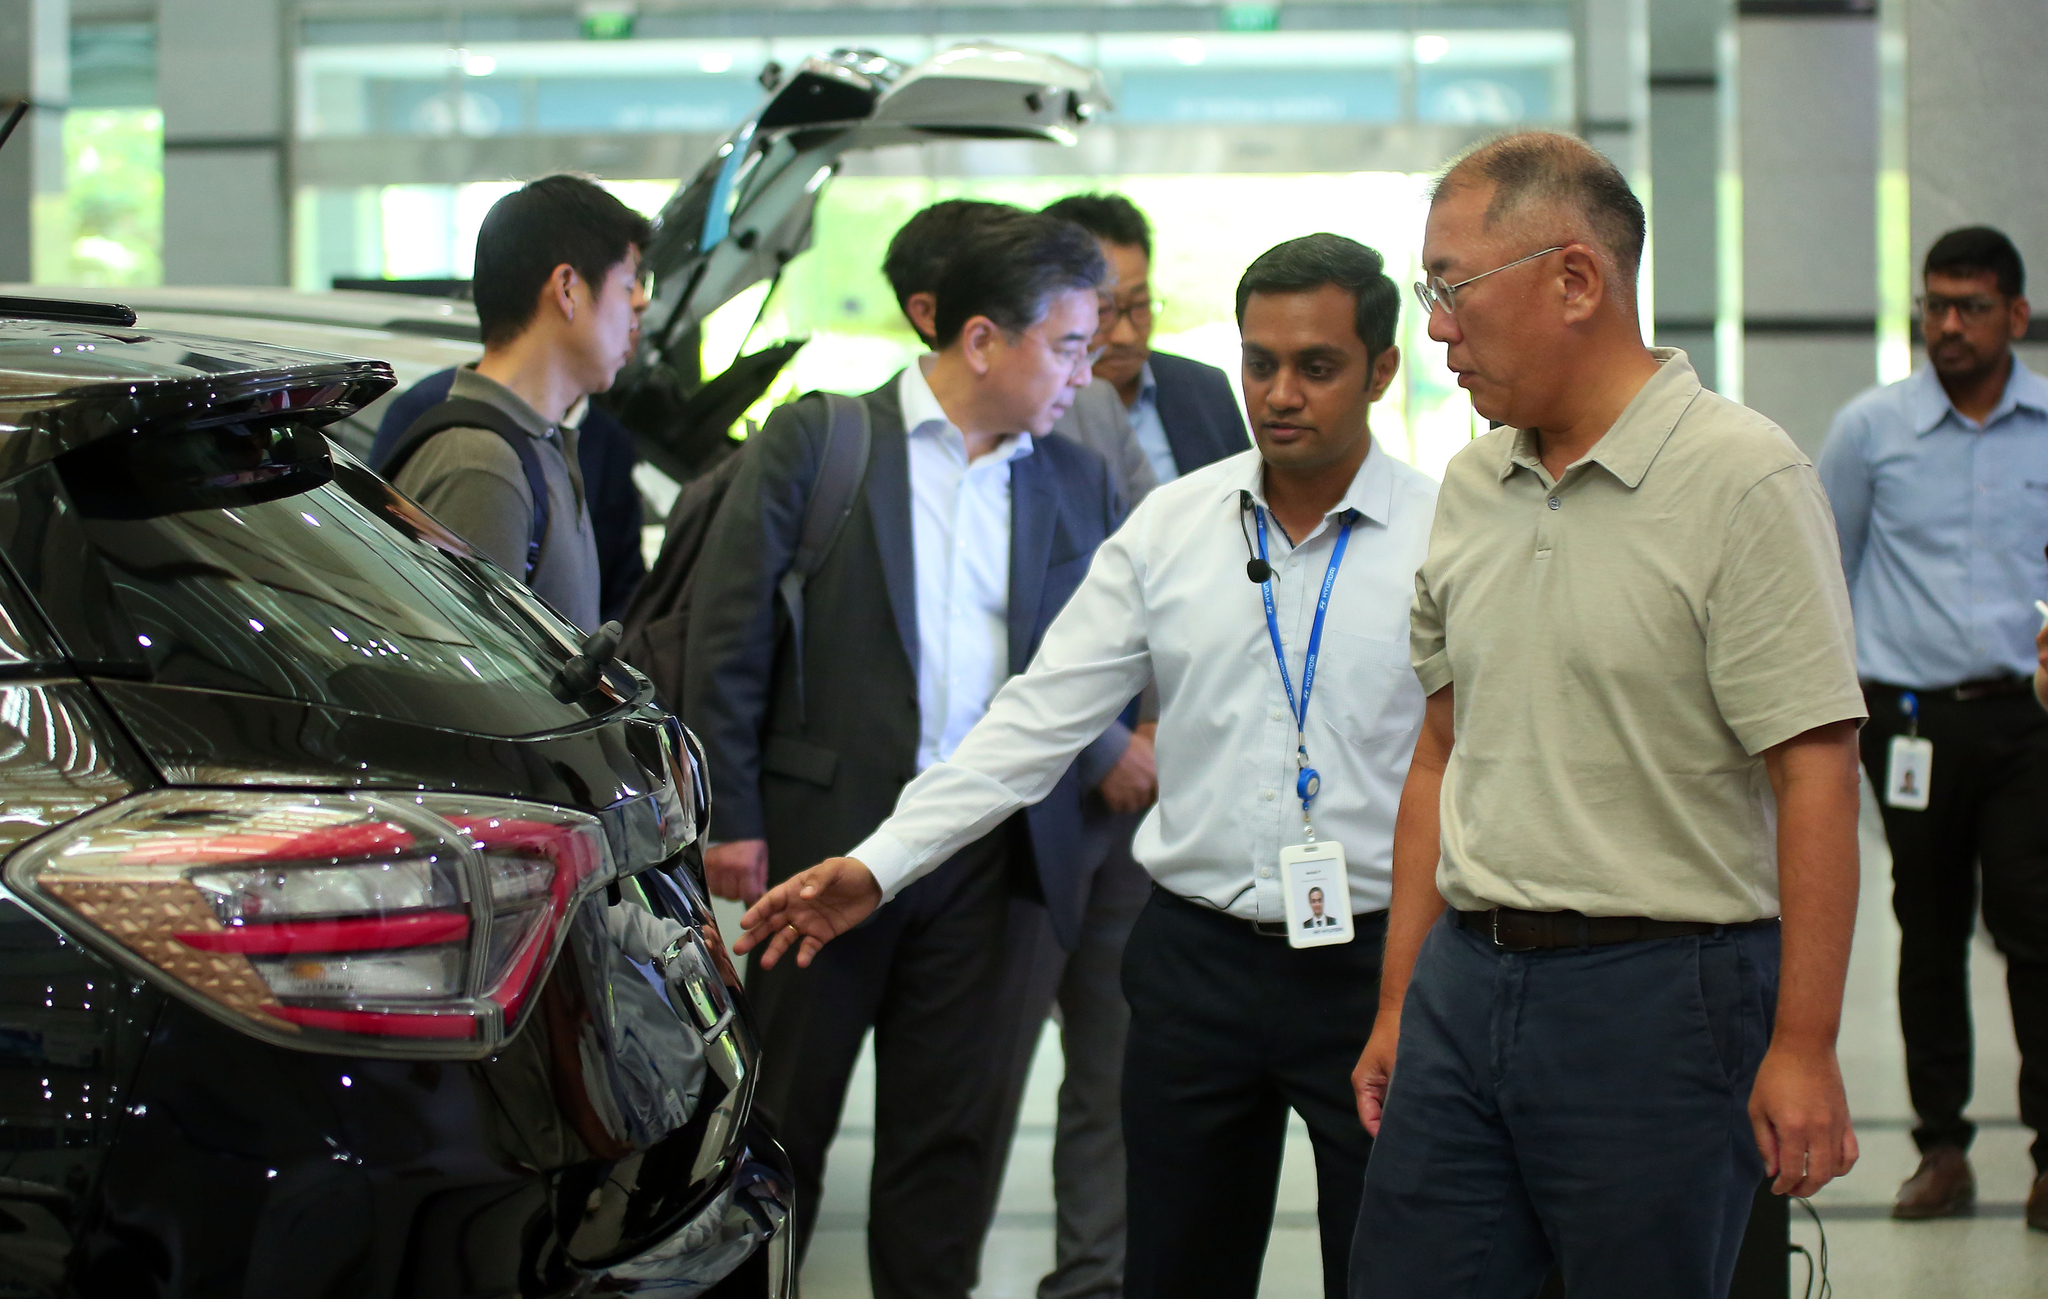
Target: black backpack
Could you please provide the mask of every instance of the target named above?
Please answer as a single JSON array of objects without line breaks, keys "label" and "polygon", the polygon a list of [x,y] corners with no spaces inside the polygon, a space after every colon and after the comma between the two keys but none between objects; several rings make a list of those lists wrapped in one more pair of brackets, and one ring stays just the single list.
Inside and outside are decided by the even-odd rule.
[{"label": "black backpack", "polygon": [[[710,471],[684,484],[669,513],[660,554],[628,607],[619,655],[649,677],[664,705],[679,709],[682,703],[685,648],[695,587],[695,573],[712,523],[738,472],[745,443]],[[799,544],[790,566],[776,585],[787,612],[791,631],[801,645],[803,630],[803,587],[829,552],[852,509],[868,463],[871,437],[868,408],[862,399],[834,393],[817,393],[828,405],[828,422],[817,476],[810,486]]]},{"label": "black backpack", "polygon": [[453,427],[484,428],[498,435],[517,454],[532,497],[532,517],[523,578],[531,586],[549,525],[549,504],[545,475],[531,436],[509,413],[488,402],[469,398],[449,398],[423,412],[399,437],[373,467],[387,480],[395,479],[412,456],[434,436]]}]

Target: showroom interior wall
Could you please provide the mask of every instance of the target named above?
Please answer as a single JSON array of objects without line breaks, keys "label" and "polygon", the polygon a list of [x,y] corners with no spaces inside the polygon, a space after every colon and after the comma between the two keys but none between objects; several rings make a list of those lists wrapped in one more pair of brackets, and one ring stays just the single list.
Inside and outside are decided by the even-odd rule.
[{"label": "showroom interior wall", "polygon": [[1742,400],[1777,421],[1810,455],[1817,455],[1835,409],[1876,380],[1879,129],[1878,25],[1871,0],[1794,7],[1772,0],[1739,0],[1735,31],[1735,82],[1741,212]]},{"label": "showroom interior wall", "polygon": [[163,113],[164,186],[162,258],[166,283],[178,284],[282,285],[287,282],[285,7],[277,0],[160,0],[157,20],[160,100]]},{"label": "showroom interior wall", "polygon": [[[2048,78],[2043,78],[2039,55],[2043,15],[2040,5],[1998,0],[1910,0],[1899,24],[1904,51],[1904,166],[1910,183],[1910,266],[1916,268],[1931,243],[1946,230],[1965,224],[1990,224],[2007,232],[2029,263],[2031,291],[2036,303],[2048,298],[2048,205],[2043,192],[2048,166]],[[2027,345],[2016,350],[2036,373],[2048,372],[2048,313],[2037,311]]]},{"label": "showroom interior wall", "polygon": [[[1771,414],[1811,449],[1846,396],[1909,365],[1904,320],[1917,258],[1940,230],[1970,219],[2003,225],[2036,260],[2048,255],[2048,220],[2036,198],[2048,88],[2028,63],[2030,7],[1984,0],[1736,0],[1508,0],[1492,5],[1405,3],[1065,5],[739,6],[641,0],[627,40],[594,41],[582,8],[517,0],[459,0],[427,10],[383,0],[0,0],[0,97],[29,96],[39,107],[0,162],[0,279],[322,285],[338,273],[407,273],[428,262],[464,274],[462,237],[505,179],[568,167],[627,182],[646,206],[701,159],[751,96],[764,51],[783,61],[851,35],[927,50],[977,34],[1048,46],[1107,68],[1125,103],[1072,148],[961,142],[852,157],[822,216],[863,205],[877,221],[940,193],[996,192],[1025,202],[1069,182],[1129,183],[1169,206],[1215,206],[1199,178],[1230,179],[1232,204],[1290,209],[1325,204],[1337,228],[1387,241],[1418,201],[1415,181],[1472,138],[1517,123],[1575,128],[1616,157],[1648,198],[1653,220],[1645,324],[1656,340],[1685,347],[1709,381]],[[108,201],[84,200],[79,158],[157,173],[121,229],[80,241],[86,217],[107,223]],[[1428,345],[1418,332],[1400,420],[1437,419],[1433,439],[1462,437],[1454,391],[1430,386]],[[640,107],[605,107],[605,85],[655,86],[668,74],[648,59],[666,43],[704,49],[686,95],[648,90]],[[817,328],[824,308],[794,301],[795,289],[844,296],[842,283],[813,268],[761,325]],[[81,142],[66,105],[130,110],[118,140]],[[423,213],[454,233],[408,262],[383,245],[385,228],[423,236]],[[1224,347],[1228,321],[1213,304],[1176,322],[1192,345]],[[567,50],[590,72],[551,80],[519,58],[554,59]],[[1286,210],[1268,224],[1278,238],[1317,214]],[[1189,230],[1236,240],[1251,226],[1214,221]],[[1386,249],[1403,275],[1415,239]],[[1332,65],[1287,81],[1273,67]],[[398,63],[431,64],[415,86]],[[866,303],[870,332],[894,325]]]},{"label": "showroom interior wall", "polygon": [[[1649,126],[1649,184],[1650,254],[1646,278],[1653,287],[1654,340],[1686,351],[1705,385],[1716,387],[1721,342],[1716,331],[1721,299],[1720,255],[1724,130],[1721,96],[1722,37],[1733,13],[1727,0],[1650,0],[1647,87]],[[1728,347],[1739,341],[1731,332]]]}]

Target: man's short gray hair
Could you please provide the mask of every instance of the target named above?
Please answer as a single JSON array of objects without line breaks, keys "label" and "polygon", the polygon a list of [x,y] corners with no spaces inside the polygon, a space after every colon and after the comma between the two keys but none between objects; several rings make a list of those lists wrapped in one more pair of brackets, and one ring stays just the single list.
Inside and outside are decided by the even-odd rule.
[{"label": "man's short gray hair", "polygon": [[1554,132],[1531,131],[1508,134],[1479,144],[1452,162],[1435,184],[1431,200],[1467,186],[1489,181],[1496,187],[1484,217],[1489,227],[1537,207],[1551,207],[1582,219],[1587,236],[1611,257],[1625,292],[1633,299],[1646,233],[1644,210],[1619,169],[1604,155],[1576,137]]}]

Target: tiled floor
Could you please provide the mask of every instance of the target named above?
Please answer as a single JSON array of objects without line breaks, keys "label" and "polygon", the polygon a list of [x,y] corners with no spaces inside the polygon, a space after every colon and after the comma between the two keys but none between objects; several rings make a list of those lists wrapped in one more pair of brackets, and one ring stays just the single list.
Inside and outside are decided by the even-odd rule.
[{"label": "tiled floor", "polygon": [[[2017,1126],[2014,1086],[2017,1067],[1999,957],[1980,938],[1973,969],[1979,1031],[1977,1116],[1983,1127],[1973,1153],[1983,1203],[1974,1218],[1927,1223],[1894,1223],[1886,1216],[1892,1193],[1915,1164],[1892,990],[1896,929],[1888,905],[1888,864],[1872,808],[1865,806],[1864,889],[1840,1052],[1864,1155],[1857,1169],[1815,1197],[1826,1231],[1834,1293],[1844,1299],[1939,1296],[2048,1297],[2048,1235],[2027,1232],[2020,1217],[2031,1174],[2027,1132]],[[1050,1145],[1059,1062],[1056,1038],[1049,1029],[1036,1061],[997,1219],[985,1251],[979,1297],[1026,1299],[1051,1261]],[[871,1143],[872,1082],[865,1058],[850,1094],[842,1134],[832,1150],[819,1232],[802,1278],[804,1299],[868,1299],[863,1227]],[[1314,1222],[1315,1192],[1306,1133],[1297,1120],[1291,1131],[1262,1293],[1275,1299],[1312,1299],[1322,1293]],[[1819,1235],[1802,1214],[1795,1222],[1794,1239],[1817,1248]],[[1802,1293],[1804,1264],[1791,1261],[1792,1294]]]}]

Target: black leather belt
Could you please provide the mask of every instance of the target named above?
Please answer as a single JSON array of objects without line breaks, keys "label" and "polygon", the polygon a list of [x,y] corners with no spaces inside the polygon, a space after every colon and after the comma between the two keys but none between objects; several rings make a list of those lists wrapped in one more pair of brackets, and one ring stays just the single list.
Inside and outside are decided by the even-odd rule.
[{"label": "black leather belt", "polygon": [[1542,912],[1502,908],[1479,911],[1457,911],[1458,926],[1487,938],[1498,952],[1523,952],[1704,935],[1727,929],[1741,929],[1778,924],[1775,919],[1729,925],[1620,916],[1588,916],[1575,911]]},{"label": "black leather belt", "polygon": [[1983,699],[2015,697],[2032,694],[2032,676],[2005,675],[1996,677],[1967,681],[1951,686],[1928,688],[1903,687],[1880,682],[1865,682],[1866,690],[1879,690],[1895,695],[1911,692],[1919,695],[1952,699],[1961,702]]},{"label": "black leather belt", "polygon": [[[1175,892],[1154,881],[1153,892],[1162,905],[1210,917],[1233,926],[1244,926],[1258,936],[1285,939],[1290,931],[1285,921],[1261,921],[1238,916],[1205,901],[1197,902]],[[1385,914],[1384,910],[1357,913],[1353,917],[1353,934]]]}]

